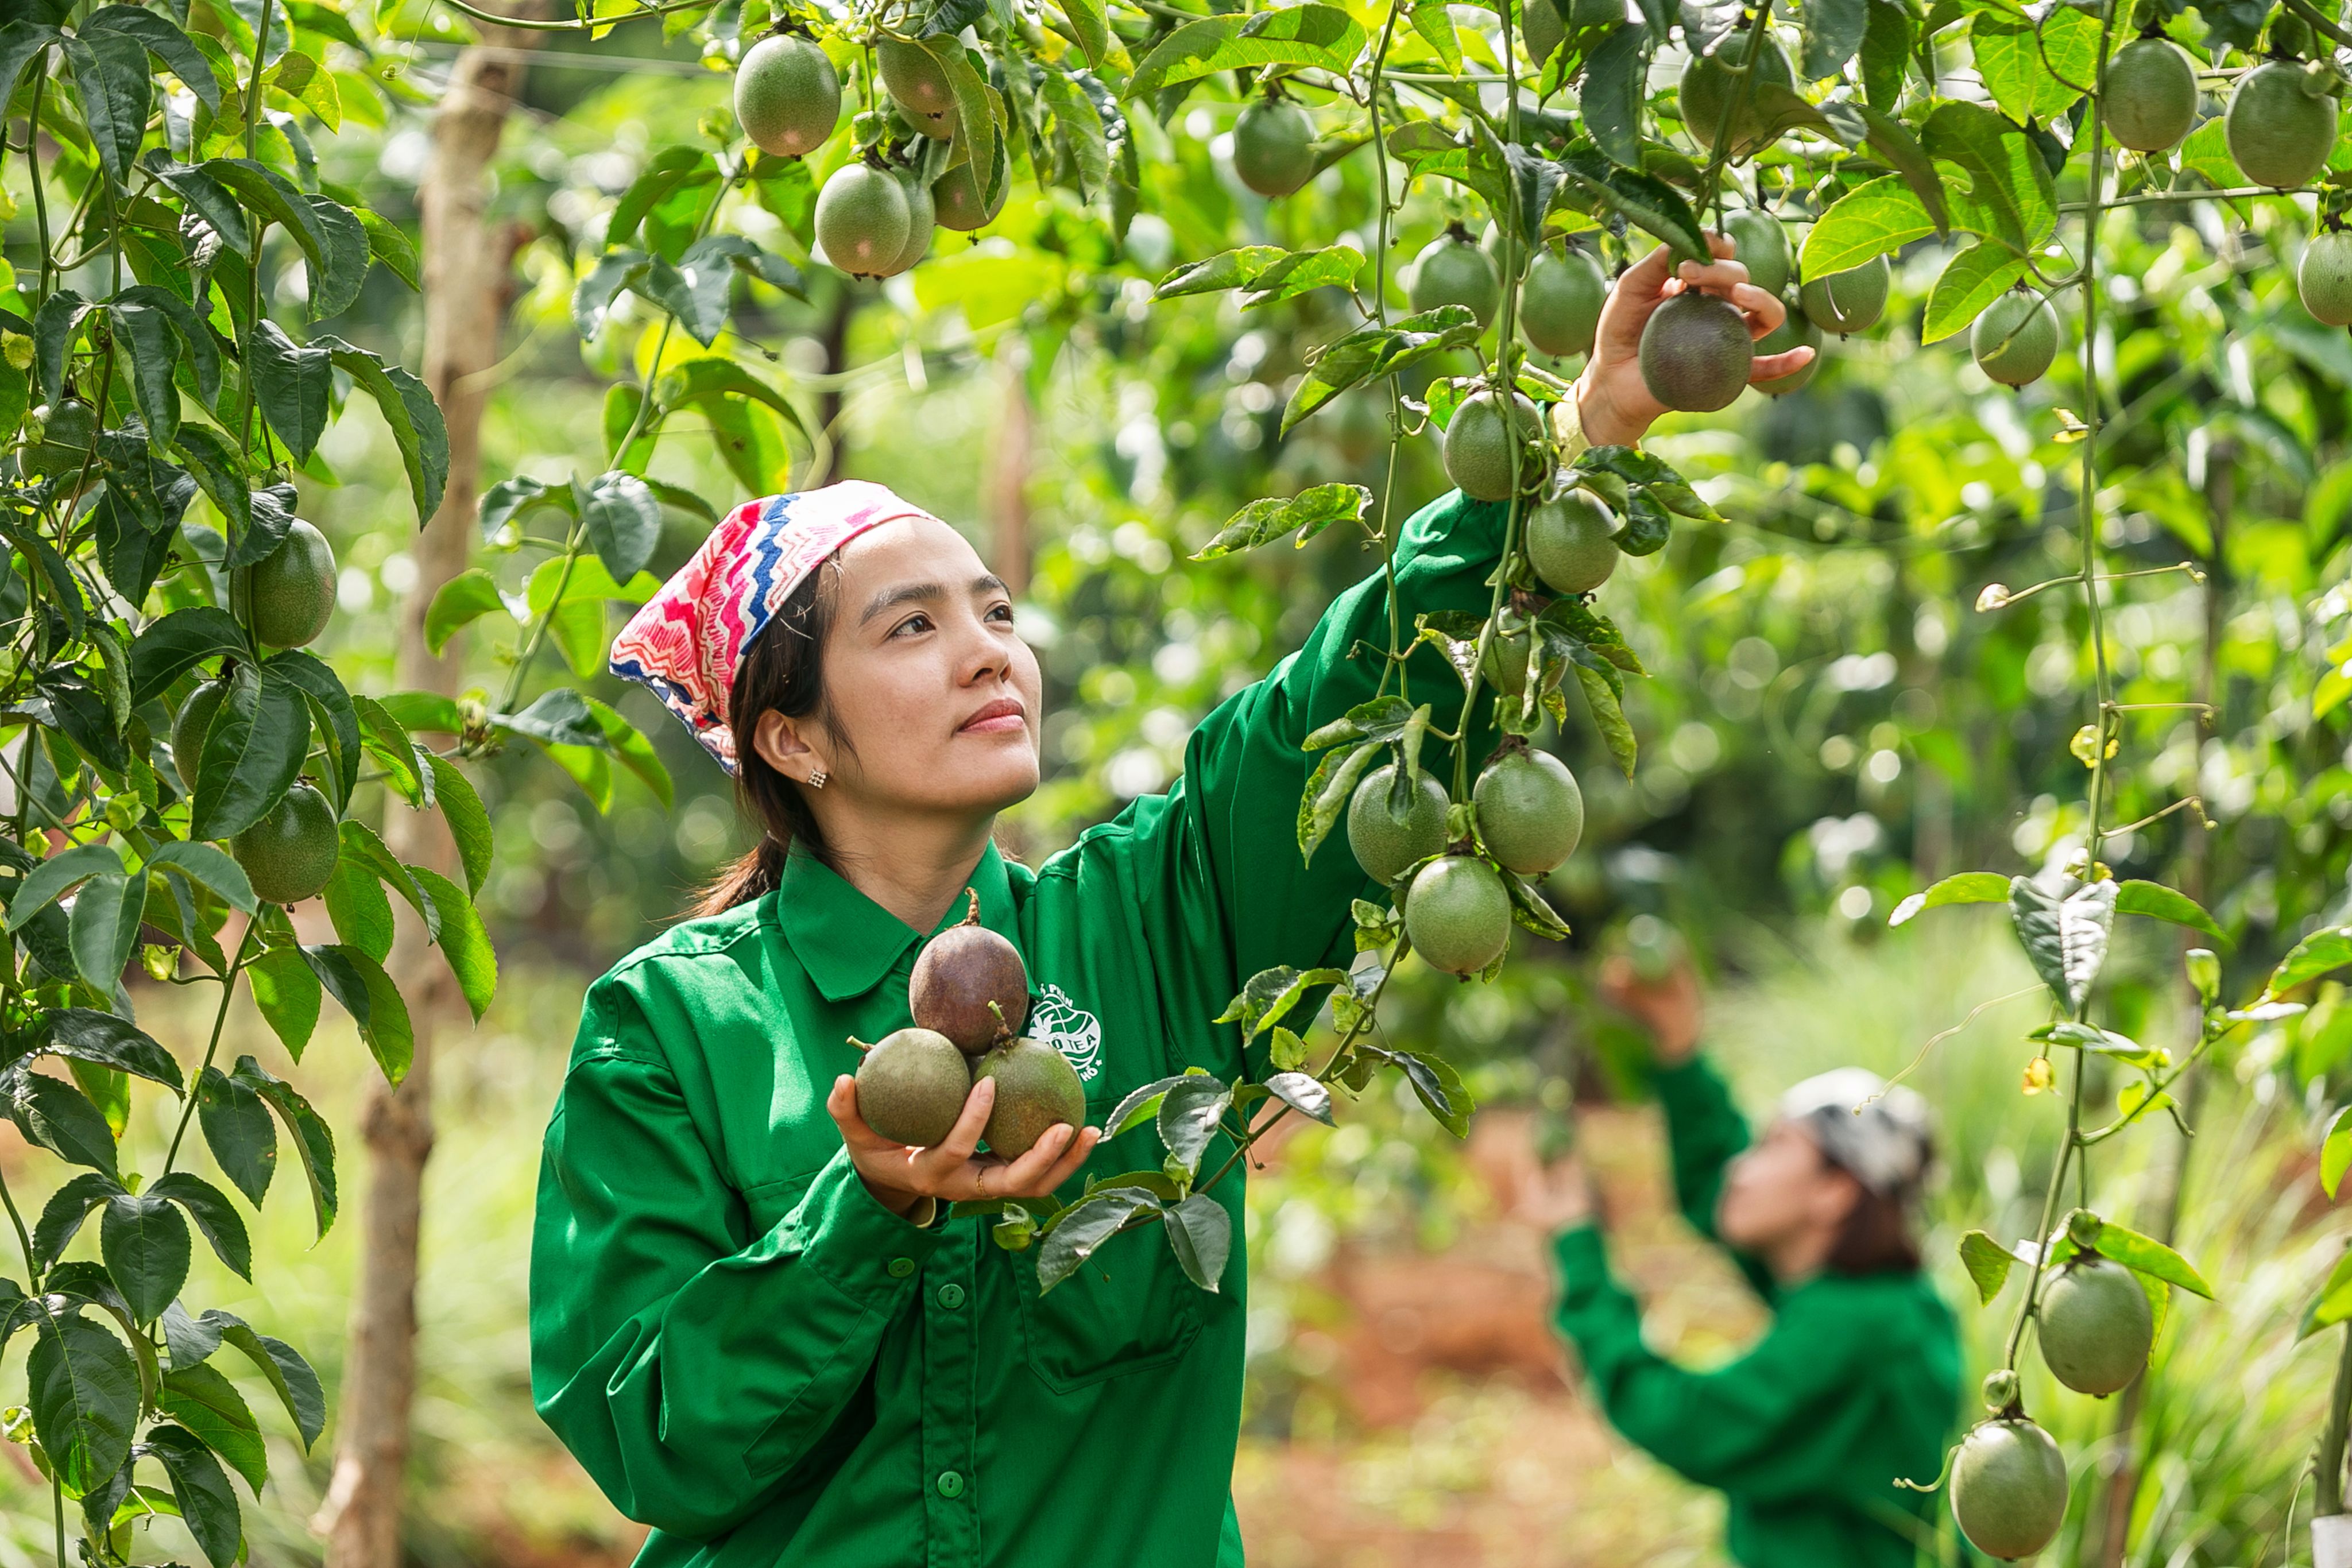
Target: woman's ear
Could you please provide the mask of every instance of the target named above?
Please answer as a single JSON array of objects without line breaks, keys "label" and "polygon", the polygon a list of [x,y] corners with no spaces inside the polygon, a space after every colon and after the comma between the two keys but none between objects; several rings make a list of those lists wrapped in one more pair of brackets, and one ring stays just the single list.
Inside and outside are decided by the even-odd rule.
[{"label": "woman's ear", "polygon": [[830,771],[826,758],[810,743],[821,737],[803,733],[803,724],[771,708],[760,714],[751,738],[753,751],[778,772],[805,785]]}]

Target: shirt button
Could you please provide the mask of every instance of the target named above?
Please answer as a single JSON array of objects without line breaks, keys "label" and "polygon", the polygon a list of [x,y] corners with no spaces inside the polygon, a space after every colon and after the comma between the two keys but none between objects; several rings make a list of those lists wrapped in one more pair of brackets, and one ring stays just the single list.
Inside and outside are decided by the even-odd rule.
[{"label": "shirt button", "polygon": [[953,1499],[961,1496],[965,1489],[965,1480],[959,1471],[948,1470],[940,1473],[936,1483],[938,1491],[945,1498]]},{"label": "shirt button", "polygon": [[942,1285],[937,1292],[937,1300],[942,1307],[952,1310],[961,1307],[965,1299],[965,1291],[961,1285],[950,1282]]},{"label": "shirt button", "polygon": [[887,1265],[887,1271],[893,1279],[906,1279],[914,1272],[915,1263],[911,1259],[904,1257],[891,1259]]}]

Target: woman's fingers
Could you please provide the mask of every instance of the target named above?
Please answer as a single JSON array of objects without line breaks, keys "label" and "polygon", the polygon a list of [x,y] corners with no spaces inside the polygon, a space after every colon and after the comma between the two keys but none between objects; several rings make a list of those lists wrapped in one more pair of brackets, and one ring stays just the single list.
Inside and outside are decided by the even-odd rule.
[{"label": "woman's fingers", "polygon": [[1664,245],[1660,245],[1636,261],[1622,273],[1617,281],[1617,288],[1623,291],[1628,298],[1643,298],[1655,296],[1675,273],[1675,264],[1673,253]]},{"label": "woman's fingers", "polygon": [[1770,293],[1756,286],[1742,282],[1729,290],[1728,297],[1733,304],[1748,317],[1752,338],[1759,339],[1779,329],[1786,319],[1787,310],[1784,302]]},{"label": "woman's fingers", "polygon": [[1064,1148],[1062,1153],[1039,1180],[1034,1197],[1053,1193],[1073,1176],[1084,1164],[1100,1139],[1101,1134],[1098,1128],[1086,1127],[1080,1129]]},{"label": "woman's fingers", "polygon": [[1075,1130],[1068,1124],[1058,1123],[1048,1128],[1033,1146],[1005,1165],[1001,1182],[992,1179],[992,1191],[1001,1186],[1004,1196],[1037,1196],[1051,1189],[1039,1184],[1076,1140]]},{"label": "woman's fingers", "polygon": [[1815,358],[1815,351],[1811,347],[1801,346],[1780,353],[1757,357],[1752,363],[1749,380],[1751,383],[1769,382],[1794,372]]},{"label": "woman's fingers", "polygon": [[866,1124],[857,1106],[856,1082],[853,1075],[842,1074],[837,1077],[826,1103],[826,1107],[842,1131],[845,1143],[854,1150],[880,1150],[898,1146],[877,1134]]},{"label": "woman's fingers", "polygon": [[942,1143],[925,1152],[922,1158],[935,1175],[942,1176],[963,1166],[971,1160],[992,1108],[996,1084],[992,1077],[975,1082],[953,1127]]}]

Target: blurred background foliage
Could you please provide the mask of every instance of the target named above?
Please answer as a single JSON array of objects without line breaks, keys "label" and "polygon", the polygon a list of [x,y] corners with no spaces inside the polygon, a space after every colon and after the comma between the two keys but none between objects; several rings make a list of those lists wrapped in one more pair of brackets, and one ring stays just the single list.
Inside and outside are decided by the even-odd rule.
[{"label": "blurred background foliage", "polygon": [[[1966,1289],[1950,1248],[1962,1223],[2025,1235],[2059,1123],[2053,1096],[2021,1096],[2027,976],[1985,912],[1949,911],[1889,934],[1898,900],[1949,871],[2038,869],[2076,832],[2089,649],[2077,597],[2057,591],[1981,613],[1976,605],[2074,570],[2068,431],[2084,392],[2069,361],[2021,394],[1991,386],[1954,346],[1921,350],[1916,324],[1944,254],[1930,241],[1902,259],[1889,330],[1837,344],[1802,392],[1662,423],[1652,441],[1731,520],[1624,563],[1600,595],[1653,674],[1627,694],[1643,759],[1626,780],[1580,719],[1549,738],[1588,790],[1587,841],[1549,888],[1577,933],[1478,988],[1412,968],[1391,991],[1391,1032],[1461,1061],[1489,1107],[1534,1107],[1530,1142],[1564,1137],[1563,1105],[1637,1103],[1640,1041],[1589,999],[1593,956],[1685,942],[1715,987],[1713,1043],[1748,1104],[1836,1061],[1916,1068],[1944,1123],[1933,1263],[1957,1304]],[[1151,283],[1177,260],[1244,241],[1371,246],[1369,157],[1346,158],[1276,209],[1243,191],[1224,157],[1232,95],[1204,83],[1175,139],[1137,121],[1157,209],[1118,240],[1099,207],[1023,183],[995,224],[879,286],[812,267],[806,303],[754,284],[717,348],[784,392],[796,418],[748,411],[776,487],[872,477],[958,523],[1017,587],[1049,681],[1045,788],[1004,821],[1007,847],[1033,862],[1175,773],[1198,717],[1295,647],[1332,594],[1376,563],[1344,534],[1192,567],[1183,560],[1244,501],[1335,478],[1364,483],[1399,517],[1442,491],[1433,440],[1408,441],[1391,472],[1381,409],[1351,403],[1279,437],[1279,413],[1307,349],[1334,336],[1346,306],[1314,294],[1245,314],[1224,295],[1146,307]],[[2168,203],[2111,214],[2098,353],[2116,390],[2103,463],[2113,558],[2146,573],[2111,584],[2127,765],[2119,821],[2198,800],[2109,842],[2118,875],[2161,874],[2204,898],[2229,930],[2232,996],[2315,924],[2346,918],[2352,474],[2352,340],[2303,315],[2288,274],[2309,220],[2287,204]],[[1256,1557],[1274,1563],[1391,1562],[1453,1542],[1462,1562],[1692,1562],[1714,1551],[1710,1505],[1601,1436],[1541,1356],[1540,1260],[1508,1222],[1509,1189],[1413,1107],[1385,1099],[1286,1141],[1250,1194],[1255,1312],[1248,1437],[1237,1481]],[[536,1147],[584,981],[654,935],[744,839],[724,778],[642,691],[602,676],[593,687],[648,733],[677,781],[672,803],[621,771],[604,803],[520,748],[478,769],[499,856],[481,899],[509,977],[479,1033],[445,1053],[440,1141],[428,1206],[412,1553],[422,1563],[624,1561],[635,1541],[535,1423],[525,1382],[523,1264]],[[2097,1206],[2143,1228],[2166,1220],[2223,1296],[2174,1313],[2129,1441],[2105,1403],[2046,1400],[2082,1476],[2075,1556],[2095,1556],[2113,1470],[2145,1475],[2127,1499],[2132,1562],[2249,1563],[2275,1549],[2326,1377],[2294,1320],[2347,1234],[2315,1194],[2312,1129],[2352,1080],[2352,1006],[2330,988],[2306,1017],[2237,1037],[2182,1138],[2151,1124],[2095,1162]],[[646,158],[725,122],[729,78],[643,22],[534,51],[491,207],[513,246],[511,316],[485,426],[486,479],[600,469],[608,384],[652,354],[651,311],[627,295],[584,346],[572,332],[572,288]],[[320,647],[356,691],[390,689],[392,607],[416,584],[410,514],[391,439],[364,410],[332,427],[302,495],[341,562],[341,615]],[[1517,1271],[1538,1349],[1449,1364],[1406,1348],[1411,1399],[1368,1411],[1345,1258],[1385,1253]],[[1629,1221],[1628,1268],[1655,1297],[1660,1338],[1699,1355],[1727,1354],[1756,1321],[1724,1273],[1658,1214],[1655,1134],[1638,1112],[1593,1111],[1584,1129]],[[429,144],[423,114],[466,34],[418,6],[387,14],[382,65],[415,107],[317,139],[321,173],[412,228]],[[271,1320],[334,1380],[354,1240],[349,1227],[268,1281]],[[2118,1027],[2154,1040],[2192,1032],[2169,936],[2109,967]],[[330,1440],[307,1465],[289,1452],[253,1528],[256,1561],[306,1563]],[[332,331],[414,363],[422,329],[415,298],[379,276]],[[728,218],[774,249],[806,256],[810,184],[764,182]],[[47,1501],[18,1466],[0,1465],[11,1562],[45,1548]],[[668,439],[653,471],[713,497],[738,490],[714,443]],[[479,686],[501,688],[517,638],[492,615],[459,634]],[[1389,268],[1410,257],[1466,204],[1435,191],[1409,205]],[[1318,1536],[1270,1499],[1295,1483],[1327,1488],[1338,1521]],[[703,525],[673,512],[653,572],[682,562]],[[2005,1312],[1961,1307],[1978,1354],[1990,1359]],[[530,555],[483,556],[520,607]],[[346,1126],[357,1087],[318,1086],[320,1108]],[[299,1229],[299,1195],[279,1191],[262,1223]]]}]

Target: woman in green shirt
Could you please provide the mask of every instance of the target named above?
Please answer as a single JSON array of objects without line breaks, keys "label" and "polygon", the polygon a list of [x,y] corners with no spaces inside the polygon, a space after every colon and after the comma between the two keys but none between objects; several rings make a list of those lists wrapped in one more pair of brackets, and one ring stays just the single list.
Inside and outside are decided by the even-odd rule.
[{"label": "woman in green shirt", "polygon": [[[649,684],[730,769],[764,839],[688,921],[632,955],[591,988],[545,1143],[531,1271],[532,1391],[540,1412],[623,1513],[653,1526],[640,1564],[1237,1568],[1243,1552],[1228,1495],[1242,1393],[1246,1270],[1232,1267],[1216,1294],[1189,1284],[1159,1237],[1122,1237],[1042,1298],[1032,1254],[1002,1252],[949,1202],[1049,1193],[1077,1176],[1158,1166],[1154,1135],[1061,1128],[1010,1165],[973,1153],[993,1086],[983,1081],[943,1145],[912,1150],[877,1137],[857,1115],[853,1045],[908,1024],[909,970],[924,937],[962,916],[971,887],[983,924],[1017,945],[1036,993],[1027,1033],[1057,1046],[1081,1074],[1092,1123],[1137,1085],[1196,1065],[1227,1079],[1265,1070],[1215,1018],[1251,973],[1343,960],[1362,873],[1343,852],[1300,865],[1293,832],[1308,732],[1374,695],[1380,665],[1350,652],[1388,636],[1387,580],[1377,573],[1337,600],[1302,649],[1201,723],[1175,788],[1138,800],[1034,871],[1003,860],[990,839],[995,814],[1037,787],[1040,679],[1004,589],[956,531],[877,486],[844,485],[739,507],[615,642],[614,670]],[[1621,278],[1575,402],[1591,440],[1633,444],[1659,412],[1637,370],[1642,325],[1674,287],[1702,284],[1736,300],[1760,338],[1783,312],[1733,261],[1675,269],[1661,251]],[[1507,512],[1453,496],[1410,519],[1395,549],[1401,614],[1486,609]],[[1801,349],[1755,361],[1759,381],[1801,367]],[[1214,1189],[1239,1226],[1241,1183]]]},{"label": "woman in green shirt", "polygon": [[1953,1315],[1923,1274],[1908,1216],[1931,1155],[1925,1107],[1916,1095],[1855,1067],[1822,1074],[1790,1090],[1763,1137],[1751,1143],[1747,1124],[1700,1052],[1697,986],[1685,967],[1659,986],[1640,985],[1622,958],[1605,967],[1604,989],[1653,1031],[1655,1089],[1665,1113],[1674,1184],[1681,1210],[1698,1231],[1727,1247],[1774,1313],[1770,1329],[1744,1356],[1707,1373],[1680,1367],[1645,1348],[1636,1302],[1612,1277],[1588,1183],[1572,1158],[1553,1167],[1522,1212],[1559,1234],[1555,1245],[1563,1284],[1557,1322],[1577,1347],[1589,1387],[1621,1433],[1690,1479],[1727,1494],[1727,1547],[1744,1568],[1903,1568],[1936,1557],[1932,1498],[1896,1481],[1931,1482],[1940,1472],[1959,1414],[1960,1354]]}]

